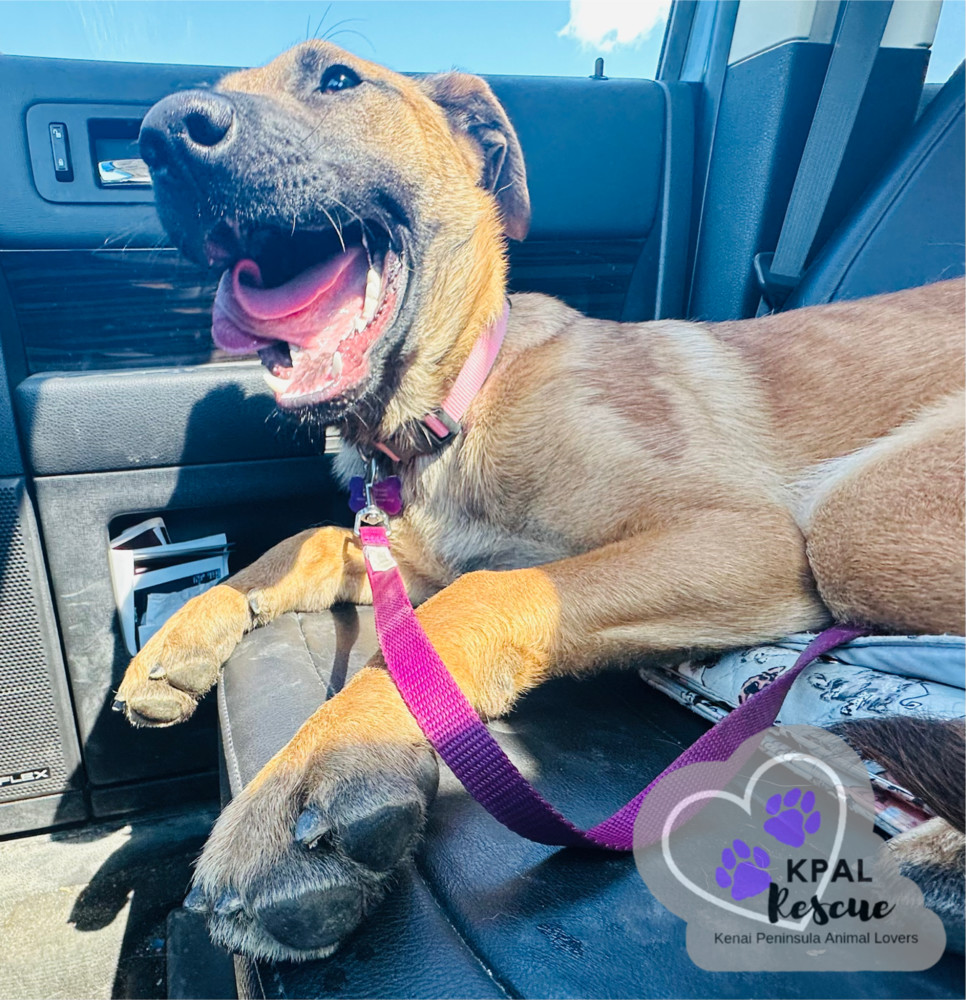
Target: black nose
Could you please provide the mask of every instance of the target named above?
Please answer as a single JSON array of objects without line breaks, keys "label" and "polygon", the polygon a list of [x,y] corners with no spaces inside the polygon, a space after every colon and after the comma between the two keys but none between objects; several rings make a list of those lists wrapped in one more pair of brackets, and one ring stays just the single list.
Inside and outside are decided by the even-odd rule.
[{"label": "black nose", "polygon": [[189,154],[210,156],[220,144],[229,143],[234,117],[234,109],[228,98],[218,93],[199,91],[184,91],[162,99],[149,110],[142,123],[139,142],[141,155],[151,170],[157,170],[165,165],[169,157],[176,149]]}]

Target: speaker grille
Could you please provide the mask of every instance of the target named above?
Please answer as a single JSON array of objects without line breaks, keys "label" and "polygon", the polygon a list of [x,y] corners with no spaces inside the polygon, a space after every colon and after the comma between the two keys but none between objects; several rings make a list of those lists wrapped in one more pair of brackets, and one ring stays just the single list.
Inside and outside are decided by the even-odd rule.
[{"label": "speaker grille", "polygon": [[23,486],[17,481],[8,481],[0,489],[0,802],[59,792],[66,786],[68,777],[39,614],[40,598],[36,591],[24,536],[25,524],[22,514]]}]

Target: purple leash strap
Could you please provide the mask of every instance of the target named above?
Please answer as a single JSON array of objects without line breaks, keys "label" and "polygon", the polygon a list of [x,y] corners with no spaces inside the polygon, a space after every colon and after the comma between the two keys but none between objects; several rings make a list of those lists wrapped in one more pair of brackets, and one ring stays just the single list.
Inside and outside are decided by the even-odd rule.
[{"label": "purple leash strap", "polygon": [[693,763],[727,761],[745,741],[771,727],[794,680],[805,667],[834,648],[868,632],[864,627],[836,624],[815,637],[790,668],[719,721],[637,795],[612,816],[586,831],[577,828],[540,795],[508,758],[457,685],[422,628],[410,602],[398,567],[391,555],[385,528],[362,525],[360,530],[367,573],[372,591],[376,630],[389,672],[408,708],[434,748],[472,796],[499,821],[520,836],[548,845],[631,851],[635,820],[644,799],[668,774]]}]

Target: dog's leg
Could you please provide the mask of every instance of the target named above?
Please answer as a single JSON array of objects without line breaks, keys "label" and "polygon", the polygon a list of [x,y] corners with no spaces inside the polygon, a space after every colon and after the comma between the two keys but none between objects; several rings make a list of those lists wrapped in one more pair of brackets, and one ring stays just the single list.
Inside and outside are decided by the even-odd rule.
[{"label": "dog's leg", "polygon": [[[642,656],[685,648],[738,646],[821,624],[827,614],[811,591],[801,535],[785,511],[708,513],[700,523],[628,539],[572,559],[532,569],[469,573],[424,603],[417,612],[425,630],[471,703],[486,717],[506,713],[519,695],[551,675],[582,672],[612,662],[632,663]],[[434,756],[377,659],[314,715],[223,813],[199,863],[191,903],[208,911],[213,935],[230,948],[265,958],[304,958],[329,954],[382,896],[393,869],[415,842],[437,781]]]},{"label": "dog's leg", "polygon": [[372,602],[359,545],[348,529],[329,527],[308,530],[280,543],[247,568],[188,602],[165,623],[130,663],[116,696],[132,724],[150,726],[168,725],[188,719],[200,699],[216,682],[218,670],[246,631],[291,610],[319,611],[342,601],[361,604]]},{"label": "dog's leg", "polygon": [[966,875],[966,840],[962,831],[956,829],[943,819],[936,817],[908,832],[892,839],[889,844],[902,874],[916,882],[923,893],[925,906],[934,911],[943,923],[947,937],[946,949],[964,954],[964,917],[966,913],[966,894],[963,889]]},{"label": "dog's leg", "polygon": [[966,593],[963,553],[966,536],[964,529],[964,418],[966,411],[963,394],[955,394],[943,404],[855,454],[828,464],[815,484],[803,519],[810,562],[823,599],[839,619],[873,623],[895,631],[962,634]]}]

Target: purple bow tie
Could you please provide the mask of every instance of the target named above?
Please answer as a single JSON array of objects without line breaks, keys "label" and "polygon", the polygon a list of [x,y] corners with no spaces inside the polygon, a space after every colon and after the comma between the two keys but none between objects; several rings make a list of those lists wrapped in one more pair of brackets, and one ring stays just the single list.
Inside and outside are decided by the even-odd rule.
[{"label": "purple bow tie", "polygon": [[[400,513],[403,507],[401,492],[401,479],[397,476],[392,476],[376,482],[371,486],[371,496],[373,504],[390,516],[394,516]],[[365,478],[361,477],[353,477],[350,481],[350,490],[349,507],[356,514],[366,506]]]}]

